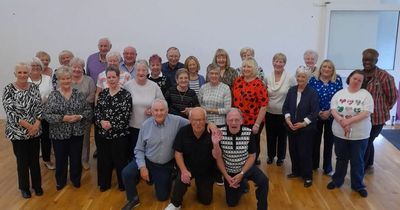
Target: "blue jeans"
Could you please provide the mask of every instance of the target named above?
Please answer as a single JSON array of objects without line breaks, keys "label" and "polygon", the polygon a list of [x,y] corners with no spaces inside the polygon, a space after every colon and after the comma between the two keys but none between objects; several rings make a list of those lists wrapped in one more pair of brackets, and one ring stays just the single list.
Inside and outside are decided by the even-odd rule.
[{"label": "blue jeans", "polygon": [[[257,208],[259,210],[264,210],[268,209],[268,205],[267,200],[269,184],[268,177],[257,167],[253,165],[244,175],[244,179],[252,180],[255,184],[257,189],[256,188]],[[243,180],[242,178],[241,186],[237,188],[233,188],[229,186],[228,180],[224,180],[226,199],[226,201],[229,207],[232,207],[237,205],[241,196],[243,192]],[[232,177],[238,174],[228,174]]]},{"label": "blue jeans", "polygon": [[[156,196],[159,201],[164,201],[168,199],[172,188],[172,173],[174,169],[174,160],[169,161],[168,163],[162,164],[157,164],[150,161],[146,159],[146,168],[148,169],[150,178],[154,184],[156,193]],[[138,194],[136,186],[140,180],[140,173],[135,159],[129,163],[122,171],[122,178],[125,188],[126,192],[127,200],[132,201],[138,196]]]},{"label": "blue jeans", "polygon": [[383,124],[379,125],[373,125],[370,132],[370,136],[368,140],[368,145],[365,153],[364,160],[365,164],[365,168],[366,168],[373,165],[374,159],[374,146],[373,142],[377,136],[381,133],[383,126]]},{"label": "blue jeans", "polygon": [[334,136],[335,151],[337,158],[336,165],[336,169],[334,175],[332,176],[332,180],[337,188],[344,184],[344,179],[347,173],[347,169],[348,163],[350,160],[351,172],[351,188],[356,191],[366,188],[363,182],[364,174],[364,156],[368,143],[368,138],[360,140],[347,140]]}]

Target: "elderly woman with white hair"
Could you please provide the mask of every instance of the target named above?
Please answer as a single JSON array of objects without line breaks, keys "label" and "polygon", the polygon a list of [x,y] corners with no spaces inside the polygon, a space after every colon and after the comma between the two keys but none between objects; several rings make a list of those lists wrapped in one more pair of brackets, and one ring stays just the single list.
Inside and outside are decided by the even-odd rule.
[{"label": "elderly woman with white hair", "polygon": [[[43,74],[44,66],[40,59],[34,56],[31,63],[31,67],[30,78],[27,80],[39,86],[39,89],[42,101],[42,105],[46,103],[48,97],[52,90],[52,86],[51,77]],[[49,138],[49,125],[47,121],[43,119],[41,123],[42,127],[42,134],[40,137],[40,139],[42,158],[46,167],[50,170],[54,170],[55,166],[51,159],[51,142]]]},{"label": "elderly woman with white hair", "polygon": [[133,157],[133,149],[135,148],[140,128],[142,124],[145,120],[151,116],[151,105],[154,99],[164,99],[164,96],[159,86],[155,82],[151,81],[147,78],[149,71],[149,66],[146,60],[137,60],[135,64],[136,74],[135,78],[131,80],[124,85],[124,88],[131,93],[132,97],[132,101],[133,109],[130,119],[129,126],[131,133],[130,151],[129,157]]},{"label": "elderly woman with white hair", "polygon": [[92,110],[90,106],[87,102],[85,95],[72,87],[72,79],[70,67],[64,66],[57,69],[56,75],[59,82],[59,89],[52,91],[44,108],[43,115],[44,119],[50,123],[50,138],[53,142],[56,161],[56,186],[57,190],[63,189],[67,182],[68,162],[70,167],[70,178],[74,187],[79,188],[81,184],[82,167],[81,162],[83,138],[85,127],[87,120],[92,118]]},{"label": "elderly woman with white hair", "polygon": [[296,75],[297,85],[292,87],[289,89],[281,112],[284,114],[288,130],[289,144],[289,150],[292,163],[292,172],[286,177],[291,178],[302,177],[304,180],[304,187],[310,187],[312,184],[312,148],[313,138],[316,132],[317,118],[319,111],[319,100],[317,92],[308,84],[310,74],[305,66],[299,66],[296,71]]},{"label": "elderly woman with white hair", "polygon": [[318,58],[318,53],[316,51],[312,50],[306,50],[304,53],[303,58],[307,68],[308,68],[309,73],[312,75],[316,73],[317,69],[316,62],[317,64]]},{"label": "elderly woman with white hair", "polygon": [[[70,62],[70,66],[72,70],[72,87],[76,89],[80,92],[84,94],[86,100],[93,109],[95,96],[96,87],[92,78],[84,74],[85,61],[82,58],[74,57]],[[82,158],[82,165],[85,170],[88,170],[90,167],[89,163],[90,145],[90,135],[91,125],[92,119],[87,119],[85,127],[83,143]]]},{"label": "elderly woman with white hair", "polygon": [[36,195],[39,196],[43,195],[43,191],[41,185],[41,178],[39,160],[39,154],[40,146],[39,137],[41,133],[40,122],[42,113],[40,92],[38,86],[28,81],[30,70],[30,66],[26,63],[18,63],[15,67],[14,74],[16,78],[15,82],[8,84],[4,89],[2,101],[7,118],[5,130],[6,137],[11,141],[17,162],[18,184],[23,198],[29,198],[31,197],[29,177],[31,179],[31,183]]},{"label": "elderly woman with white hair", "polygon": [[[254,58],[255,56],[255,52],[253,48],[247,47],[245,47],[240,50],[240,56],[242,61],[243,61],[247,58],[251,57]],[[257,77],[263,81],[264,81],[264,72],[262,68],[263,67],[258,66],[257,72],[258,70]],[[236,70],[240,76],[242,70],[241,67],[238,67]]]}]

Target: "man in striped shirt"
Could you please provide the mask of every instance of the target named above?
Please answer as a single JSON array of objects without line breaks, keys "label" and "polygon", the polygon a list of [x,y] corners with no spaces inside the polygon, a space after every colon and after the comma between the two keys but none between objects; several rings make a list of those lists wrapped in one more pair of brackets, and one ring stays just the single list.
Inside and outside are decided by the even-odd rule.
[{"label": "man in striped shirt", "polygon": [[267,202],[268,188],[268,177],[254,164],[255,160],[256,147],[254,137],[252,130],[246,127],[242,126],[242,117],[240,110],[233,107],[228,113],[226,119],[227,125],[221,128],[222,136],[219,141],[213,141],[213,145],[218,144],[221,150],[213,153],[213,154],[217,161],[217,165],[224,177],[224,181],[227,205],[231,207],[237,205],[245,187],[244,178],[253,181],[257,187],[256,191],[257,205],[257,210],[264,210],[268,208]]},{"label": "man in striped shirt", "polygon": [[374,139],[378,136],[382,129],[385,122],[390,119],[390,111],[396,102],[397,96],[397,92],[393,76],[390,75],[387,71],[383,70],[376,66],[376,64],[378,61],[379,53],[374,49],[365,49],[362,54],[362,62],[364,67],[364,71],[366,75],[365,82],[366,80],[366,88],[372,96],[374,101],[374,111],[371,116],[372,126],[370,133],[370,137],[368,143],[367,149],[364,157],[365,169],[371,169],[374,161],[374,148],[373,143]]}]

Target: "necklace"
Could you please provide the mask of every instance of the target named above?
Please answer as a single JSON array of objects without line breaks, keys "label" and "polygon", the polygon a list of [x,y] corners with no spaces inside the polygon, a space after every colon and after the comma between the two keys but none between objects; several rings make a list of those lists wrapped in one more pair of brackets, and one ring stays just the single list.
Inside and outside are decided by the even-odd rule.
[{"label": "necklace", "polygon": [[181,92],[180,89],[182,88],[177,88],[178,92],[180,96],[181,101],[183,101],[184,98],[186,94],[188,89],[185,90],[187,91]]},{"label": "necklace", "polygon": [[[38,80],[34,81],[31,77],[32,82],[37,85],[40,86],[42,82],[42,75],[40,75],[40,80]],[[39,81],[39,82],[38,83],[38,81]]]},{"label": "necklace", "polygon": [[27,90],[29,86],[29,83],[25,83],[23,86],[19,84],[17,83],[19,82],[16,82],[14,83],[17,89],[23,90]]}]

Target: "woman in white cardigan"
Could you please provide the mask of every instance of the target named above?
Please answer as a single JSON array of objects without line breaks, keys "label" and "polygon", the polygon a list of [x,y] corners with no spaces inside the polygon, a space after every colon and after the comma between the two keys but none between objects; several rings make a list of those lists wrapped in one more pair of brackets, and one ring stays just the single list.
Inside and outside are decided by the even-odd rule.
[{"label": "woman in white cardigan", "polygon": [[277,156],[277,165],[280,166],[282,165],[286,155],[287,131],[284,124],[285,120],[284,116],[282,113],[282,107],[286,97],[289,88],[296,84],[294,77],[289,76],[284,69],[287,60],[286,56],[282,53],[276,53],[272,59],[272,63],[274,70],[270,74],[265,77],[265,83],[267,87],[269,100],[267,111],[265,118],[265,125],[267,133],[267,156],[268,154],[267,164],[272,164],[274,160],[275,156]]}]

